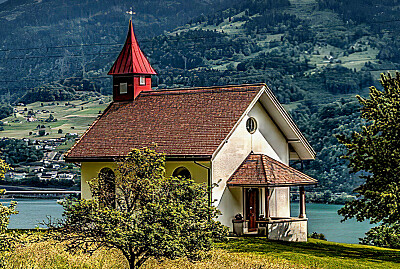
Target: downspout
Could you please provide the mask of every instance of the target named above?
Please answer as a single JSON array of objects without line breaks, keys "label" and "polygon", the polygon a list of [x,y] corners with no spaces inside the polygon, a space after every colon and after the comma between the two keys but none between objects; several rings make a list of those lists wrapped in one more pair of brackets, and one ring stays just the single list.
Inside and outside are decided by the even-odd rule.
[{"label": "downspout", "polygon": [[[211,173],[211,168],[212,167],[208,167],[202,164],[197,162],[198,161],[194,161],[195,164],[206,169],[207,169],[208,173],[208,205],[211,206],[212,196],[212,190]],[[211,160],[210,162],[210,166],[212,165]]]}]

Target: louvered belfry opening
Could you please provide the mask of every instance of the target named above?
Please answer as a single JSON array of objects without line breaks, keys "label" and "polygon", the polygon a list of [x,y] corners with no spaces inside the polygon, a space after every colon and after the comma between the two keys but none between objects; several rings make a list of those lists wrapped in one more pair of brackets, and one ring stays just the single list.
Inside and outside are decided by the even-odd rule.
[{"label": "louvered belfry opening", "polygon": [[133,100],[143,91],[151,91],[151,76],[157,74],[150,64],[150,63],[140,48],[135,35],[132,20],[129,23],[129,29],[125,43],[118,57],[111,68],[107,75],[113,75],[113,101],[129,101]]}]

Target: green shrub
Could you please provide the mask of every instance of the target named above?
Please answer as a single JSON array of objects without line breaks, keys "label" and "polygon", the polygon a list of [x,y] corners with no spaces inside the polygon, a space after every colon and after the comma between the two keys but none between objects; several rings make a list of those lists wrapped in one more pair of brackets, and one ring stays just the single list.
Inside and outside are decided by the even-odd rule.
[{"label": "green shrub", "polygon": [[307,237],[315,239],[323,240],[327,241],[327,240],[324,234],[315,232],[312,233]]},{"label": "green shrub", "polygon": [[395,248],[398,249],[400,248],[400,223],[397,222],[393,224],[383,224],[370,229],[367,233],[365,237],[360,239],[360,244],[371,245],[381,247]]}]

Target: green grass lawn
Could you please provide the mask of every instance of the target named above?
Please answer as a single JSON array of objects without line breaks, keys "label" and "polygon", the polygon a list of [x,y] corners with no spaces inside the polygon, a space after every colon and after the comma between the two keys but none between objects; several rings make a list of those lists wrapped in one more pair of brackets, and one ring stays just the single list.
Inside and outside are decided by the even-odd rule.
[{"label": "green grass lawn", "polygon": [[273,257],[286,260],[300,266],[304,266],[308,268],[355,268],[355,266],[358,268],[400,268],[400,251],[361,245],[337,243],[311,239],[307,243],[287,242],[275,242],[267,241],[262,238],[243,238],[230,240],[227,244],[221,244],[217,247],[236,253],[241,253],[245,255],[250,253],[259,255],[261,257]]},{"label": "green grass lawn", "polygon": [[[268,241],[264,238],[231,238],[228,242],[216,244],[213,250],[209,252],[208,257],[201,261],[193,263],[185,259],[157,261],[149,260],[143,268],[186,268],[258,268],[360,268],[400,268],[400,251],[396,250],[359,245],[335,243],[312,239],[308,243],[285,242]],[[39,243],[34,243],[17,249],[7,257],[8,263],[5,268],[127,268],[127,264],[122,254],[115,250],[101,250],[91,256],[80,253],[72,254],[65,252],[62,245],[48,241]]]}]

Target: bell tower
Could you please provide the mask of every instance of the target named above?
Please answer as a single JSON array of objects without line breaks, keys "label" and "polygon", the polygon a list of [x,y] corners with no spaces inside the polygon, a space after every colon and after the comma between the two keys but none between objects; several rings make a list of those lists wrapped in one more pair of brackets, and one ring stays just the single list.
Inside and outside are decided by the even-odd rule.
[{"label": "bell tower", "polygon": [[113,75],[113,101],[132,101],[138,96],[141,91],[151,91],[151,76],[157,74],[141,50],[135,36],[132,21],[130,19],[128,34],[123,48],[107,75]]}]

